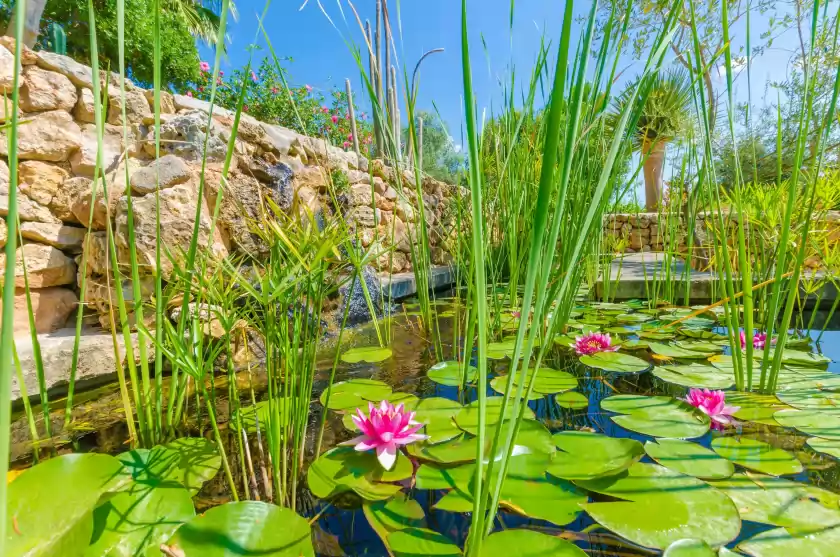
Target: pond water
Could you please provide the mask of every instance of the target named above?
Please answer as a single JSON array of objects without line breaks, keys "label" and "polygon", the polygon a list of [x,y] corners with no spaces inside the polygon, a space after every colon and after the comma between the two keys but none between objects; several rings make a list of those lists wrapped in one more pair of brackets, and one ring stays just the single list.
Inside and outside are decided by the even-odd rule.
[{"label": "pond water", "polygon": [[[400,306],[390,323],[393,355],[380,363],[340,363],[334,380],[373,379],[387,383],[395,393],[410,393],[421,399],[439,397],[466,405],[478,397],[474,387],[463,391],[431,381],[425,374],[436,362],[458,360],[462,339],[458,310],[445,299],[437,303],[440,342],[437,346],[422,334],[412,302]],[[644,443],[655,438],[623,427],[613,419],[617,414],[601,408],[603,399],[622,394],[684,398],[688,388],[664,380],[649,371],[638,373],[614,373],[584,365],[562,340],[552,348],[542,366],[571,373],[578,383],[574,390],[585,398],[578,409],[562,407],[551,394],[528,402],[535,416],[551,433],[570,430],[592,431],[614,438],[634,439]],[[809,436],[791,428],[772,425],[773,419],[754,421],[739,419],[736,426],[709,432],[691,440],[703,447],[712,447],[714,440],[726,437],[757,440],[788,452],[802,463],[802,471],[784,477],[840,495],[840,468],[837,460],[805,445]],[[318,518],[316,550],[325,555],[388,555],[384,545],[367,520],[356,498],[345,497],[327,504],[304,491],[301,515]],[[114,384],[79,397],[74,412],[75,431],[58,433],[65,442],[73,437],[77,450],[116,453],[126,450],[126,427],[122,418],[118,391]],[[606,529],[586,530],[595,523],[588,513],[582,512],[567,526],[527,517],[502,509],[495,524],[498,529],[524,526],[567,538],[594,556],[654,555],[660,552],[638,547]],[[686,315],[687,309],[653,316],[634,307],[590,306],[582,313],[576,312],[571,337],[582,328],[608,330],[616,338],[632,342],[643,325]],[[469,513],[450,512],[434,508],[446,492],[406,486],[408,495],[422,504],[429,528],[444,534],[463,547],[471,521]],[[803,341],[794,350],[822,354],[832,360],[800,372],[840,372],[840,330],[827,330],[817,344],[818,331],[810,332],[811,342]],[[668,364],[699,364],[710,367],[705,358],[669,359],[651,353],[645,342],[671,343],[671,338],[655,338],[622,348],[621,353],[631,354],[661,366]],[[228,501],[224,476],[220,473],[201,490],[195,502],[198,510]],[[323,450],[356,436],[342,424],[342,414],[329,410]],[[26,420],[19,418],[13,427],[13,454],[18,468],[26,467],[29,449]],[[320,352],[314,396],[318,397],[327,385],[336,347],[333,343]],[[376,332],[370,324],[355,329],[341,348],[342,352],[353,346],[375,346]],[[774,526],[743,520],[739,536],[729,547]],[[687,324],[699,331],[723,332],[707,314],[708,322],[694,321]],[[711,350],[704,340],[680,337],[683,349]],[[310,433],[316,435],[323,407],[313,400]],[[503,357],[489,361],[493,376],[505,374],[508,360]],[[64,401],[53,401],[55,412],[54,426],[60,429]],[[589,501],[616,501],[610,494],[588,491]],[[227,420],[226,402],[219,394],[220,419]],[[226,393],[225,380],[217,381],[218,393]],[[193,424],[196,431],[206,434],[207,424]],[[236,478],[241,478],[236,458],[231,460]],[[309,458],[314,458],[314,440],[308,442]],[[726,359],[728,347],[713,351]],[[643,455],[640,462],[654,463],[650,456]],[[500,395],[488,386],[488,396]],[[260,380],[257,376],[255,388],[260,391]],[[615,327],[625,328],[622,335]]]}]

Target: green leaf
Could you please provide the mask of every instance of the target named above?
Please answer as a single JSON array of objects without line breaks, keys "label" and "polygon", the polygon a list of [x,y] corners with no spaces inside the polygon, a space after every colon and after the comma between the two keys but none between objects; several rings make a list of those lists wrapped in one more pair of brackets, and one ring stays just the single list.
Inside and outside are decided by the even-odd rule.
[{"label": "green leaf", "polygon": [[655,437],[686,438],[693,438],[702,436],[708,431],[710,424],[709,418],[683,401],[663,396],[649,397],[638,395],[616,395],[602,400],[601,405],[602,409],[625,414],[610,417],[615,423],[626,429]]},{"label": "green leaf", "polygon": [[430,437],[424,442],[430,445],[450,440],[462,434],[462,430],[454,423],[453,417],[463,408],[458,402],[443,398],[431,397],[420,400],[417,406],[415,418],[417,422],[426,424],[423,432]]},{"label": "green leaf", "polygon": [[805,410],[789,409],[776,412],[773,417],[782,427],[794,428],[799,431],[805,434],[831,440],[840,440],[840,415],[816,410]]},{"label": "green leaf", "polygon": [[786,349],[785,348],[782,359],[782,363],[789,365],[810,366],[827,366],[832,360],[825,355]]},{"label": "green leaf", "polygon": [[575,409],[583,409],[588,407],[589,401],[587,397],[580,392],[572,391],[567,391],[569,392],[559,393],[554,397],[557,404],[562,408]]},{"label": "green leaf", "polygon": [[411,477],[413,467],[406,457],[399,453],[393,469],[389,471],[384,470],[373,451],[359,452],[350,447],[337,447],[318,457],[310,466],[307,473],[308,486],[314,495],[322,499],[327,499],[344,492],[353,491],[365,500],[374,501],[388,499],[400,490],[400,486],[382,482],[395,482]]},{"label": "green leaf", "polygon": [[513,354],[515,346],[515,338],[511,338],[498,342],[492,342],[487,344],[487,358],[492,359],[500,359],[509,358]]},{"label": "green leaf", "polygon": [[662,557],[717,557],[717,553],[706,543],[700,540],[688,539],[683,539],[672,543],[665,551]]},{"label": "green leaf", "polygon": [[[508,380],[508,375],[500,375],[492,379],[489,384],[493,391],[503,396],[506,389],[506,385]],[[527,400],[531,401],[544,399],[545,395],[535,390],[529,395]],[[510,397],[511,400],[515,398],[517,388],[514,384]],[[526,393],[523,389],[523,395]]]},{"label": "green leaf", "polygon": [[[454,416],[455,422],[461,429],[473,435],[477,434],[478,428],[479,408],[478,399],[467,405]],[[493,427],[501,421],[501,408],[503,401],[503,397],[487,397],[486,402],[485,423],[487,427]],[[507,404],[504,419],[512,419],[513,404]],[[526,407],[524,415],[525,419],[535,419],[535,415],[531,409]]]},{"label": "green leaf", "polygon": [[476,470],[476,465],[473,463],[465,464],[452,467],[443,467],[428,463],[424,463],[418,469],[416,475],[416,485],[417,489],[430,490],[458,489],[465,492],[469,492],[469,485]]},{"label": "green leaf", "polygon": [[713,450],[725,458],[748,469],[775,476],[781,475],[798,474],[803,470],[802,465],[793,455],[782,449],[776,448],[764,442],[743,437],[738,438],[730,437],[720,437],[713,440],[711,445]]},{"label": "green leaf", "polygon": [[366,409],[365,401],[379,402],[387,398],[392,392],[388,385],[380,381],[369,379],[353,379],[333,384],[330,393],[329,406],[326,405],[327,389],[322,393],[320,399],[321,404],[331,409],[343,411],[361,407]]},{"label": "green leaf", "polygon": [[447,537],[435,531],[423,528],[407,528],[388,534],[388,545],[397,557],[409,557],[458,556],[462,555],[460,548]]},{"label": "green leaf", "polygon": [[255,555],[277,557],[315,557],[309,524],[306,520],[289,509],[262,502],[246,501],[221,505],[210,509],[180,527],[167,543],[170,547],[177,548],[187,556],[216,557],[227,557],[237,555]]},{"label": "green leaf", "polygon": [[586,557],[586,553],[574,544],[559,537],[532,530],[518,528],[505,530],[491,534],[483,543],[479,557],[495,557],[499,556],[512,557],[531,557],[542,555],[556,557]]},{"label": "green leaf", "polygon": [[652,316],[640,313],[627,313],[623,314],[620,314],[615,317],[616,321],[620,323],[640,323],[652,320],[653,318]]},{"label": "green leaf", "polygon": [[794,535],[782,528],[765,531],[740,543],[736,549],[754,557],[831,557],[837,554],[837,549],[840,544],[840,527],[832,528],[805,535]]},{"label": "green leaf", "polygon": [[690,365],[681,365],[658,367],[654,367],[653,374],[658,378],[669,383],[692,388],[706,388],[716,390],[729,389],[734,383],[733,374],[725,373],[710,365],[698,364],[692,364]]},{"label": "green leaf", "polygon": [[62,455],[43,462],[22,473],[8,487],[8,496],[5,557],[61,557],[82,556],[90,540],[93,529],[92,512],[102,494],[117,490],[131,482],[128,476],[122,473],[122,463],[110,455],[88,453]]},{"label": "green leaf", "polygon": [[611,372],[622,373],[639,373],[645,371],[651,367],[650,363],[646,361],[631,355],[619,352],[599,352],[592,355],[580,356],[580,362],[591,367]]},{"label": "green leaf", "polygon": [[706,359],[714,353],[712,352],[703,352],[685,349],[678,346],[665,344],[656,342],[649,342],[649,347],[652,352],[658,355],[676,359]]},{"label": "green leaf", "polygon": [[363,512],[369,523],[385,545],[389,550],[387,537],[390,533],[407,528],[426,528],[425,514],[420,504],[403,493],[398,493],[395,497],[387,501],[367,502],[363,505]]},{"label": "green leaf", "polygon": [[463,513],[472,511],[474,504],[472,498],[464,492],[456,490],[452,490],[445,494],[437,502],[433,507],[434,509],[443,511]]},{"label": "green leaf", "polygon": [[252,406],[241,407],[236,410],[232,418],[232,424],[235,424],[238,417],[240,426],[250,434],[256,434],[257,428],[257,421],[259,421],[260,430],[264,432],[268,431],[270,422],[270,416],[273,411],[279,418],[279,423],[281,426],[287,426],[292,412],[292,401],[287,398],[277,397],[273,401],[267,400],[261,401]]},{"label": "green leaf", "polygon": [[625,470],[640,458],[644,453],[642,444],[636,440],[624,438],[614,438],[584,431],[564,431],[554,435],[552,439],[560,450],[555,453],[547,472],[555,477],[573,480],[585,480],[614,475]]},{"label": "green leaf", "polygon": [[779,425],[772,416],[779,410],[790,408],[790,407],[780,402],[776,396],[751,393],[727,392],[726,397],[727,404],[739,407],[739,411],[735,412],[734,417],[741,420],[768,425],[777,426]]},{"label": "green leaf", "polygon": [[640,331],[637,336],[641,339],[649,341],[664,340],[668,340],[674,338],[675,334],[674,332],[666,331]]},{"label": "green leaf", "polygon": [[445,464],[452,464],[474,462],[476,458],[477,446],[477,437],[467,436],[462,435],[442,443],[432,444],[424,442],[412,443],[406,447],[410,455],[418,459]]},{"label": "green leaf", "polygon": [[805,442],[814,450],[829,455],[840,460],[840,440],[829,440],[818,438],[810,438]]},{"label": "green leaf", "polygon": [[221,467],[221,456],[215,443],[204,438],[181,438],[171,442],[163,447],[177,453],[180,457],[172,473],[177,481],[186,487],[195,495],[200,490],[204,483],[215,477]]},{"label": "green leaf", "polygon": [[704,479],[724,479],[730,477],[734,472],[734,465],[729,461],[719,456],[712,451],[702,446],[692,442],[676,439],[660,439],[655,442],[648,441],[644,447],[645,452],[654,460],[661,465],[680,473]]},{"label": "green leaf", "polygon": [[501,505],[508,509],[517,513],[531,518],[545,520],[561,526],[568,524],[576,519],[581,510],[581,505],[587,501],[586,495],[570,483],[564,480],[547,477],[537,478],[519,477],[509,472],[503,484],[499,500]]},{"label": "green leaf", "polygon": [[737,537],[741,526],[738,510],[728,497],[695,478],[683,475],[658,465],[637,462],[620,475],[576,483],[585,489],[625,500],[618,502],[592,503],[583,505],[585,509],[599,524],[634,543],[647,547],[665,549],[673,543],[683,539],[699,539],[714,547],[728,543]]},{"label": "green leaf", "polygon": [[377,363],[386,360],[392,356],[392,350],[386,347],[373,346],[369,347],[356,347],[344,352],[341,356],[341,361],[348,363],[357,363],[361,362],[372,363]]},{"label": "green leaf", "polygon": [[94,528],[90,544],[85,553],[85,557],[133,557],[146,554],[153,555],[160,555],[159,545],[168,539],[184,523],[192,519],[195,515],[191,493],[183,487],[152,483],[146,484],[135,484],[125,491],[120,492],[96,509],[93,514]]},{"label": "green leaf", "polygon": [[[431,367],[426,374],[428,378],[434,382],[442,385],[458,387],[464,383],[462,375],[464,371],[462,362],[450,361],[445,362],[440,362]],[[474,366],[467,366],[467,379],[466,383],[470,383],[474,382],[476,376],[477,370]]]}]

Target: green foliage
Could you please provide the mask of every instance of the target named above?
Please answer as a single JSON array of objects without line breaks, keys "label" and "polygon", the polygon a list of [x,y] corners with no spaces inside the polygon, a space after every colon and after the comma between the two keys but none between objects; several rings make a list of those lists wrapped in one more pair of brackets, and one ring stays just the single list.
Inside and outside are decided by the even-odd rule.
[{"label": "green foliage", "polygon": [[333,169],[330,173],[330,177],[335,195],[339,195],[348,192],[350,187],[349,180],[346,173],[339,169]]},{"label": "green foliage", "polygon": [[[161,11],[161,32],[162,82],[177,89],[198,78],[198,55],[191,27],[184,15],[183,10],[175,6],[183,0],[170,0],[173,4],[163,3],[167,8]],[[150,16],[153,10],[153,0],[125,0],[125,26],[126,30],[124,46],[128,76],[139,84],[148,86],[153,80],[154,20]],[[50,0],[46,5],[40,24],[39,48],[46,48],[46,42],[51,39],[47,29],[51,23],[61,25],[66,34],[67,55],[82,63],[89,64],[91,52],[87,0]],[[118,71],[117,1],[113,0],[94,0],[93,4],[96,16],[99,61],[102,68]],[[0,4],[0,25],[5,27],[9,20],[14,4],[13,0],[3,0]],[[211,11],[202,9],[203,21],[213,15]]]},{"label": "green foliage", "polygon": [[[423,157],[423,170],[434,178],[451,184],[458,183],[460,173],[464,171],[466,167],[465,158],[462,152],[456,149],[455,143],[437,114],[425,111],[420,111],[417,116],[423,120],[423,135],[422,139]],[[404,128],[402,133],[404,145],[408,143],[408,129]]]},{"label": "green foliage", "polygon": [[[219,106],[235,111],[244,87],[245,93],[242,111],[262,121],[280,125],[313,137],[324,137],[334,145],[346,149],[352,149],[353,143],[347,93],[336,89],[331,92],[329,102],[322,94],[314,92],[311,86],[287,87],[289,76],[284,68],[279,68],[266,57],[256,71],[245,68],[236,69],[227,76],[222,71],[217,83],[216,102]],[[212,75],[208,64],[201,62],[201,67],[196,61],[196,68],[200,70],[195,81],[186,88],[185,95],[209,101]],[[357,113],[357,131],[363,152],[367,151],[372,142],[372,123],[368,121],[366,113]]]}]

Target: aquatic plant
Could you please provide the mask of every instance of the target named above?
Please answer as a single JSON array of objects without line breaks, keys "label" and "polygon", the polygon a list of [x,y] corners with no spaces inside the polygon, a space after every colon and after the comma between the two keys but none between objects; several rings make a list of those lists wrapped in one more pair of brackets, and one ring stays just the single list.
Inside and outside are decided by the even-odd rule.
[{"label": "aquatic plant", "polygon": [[621,347],[618,345],[611,345],[610,333],[593,333],[595,332],[575,337],[575,342],[573,348],[578,355],[591,355],[600,352],[616,352]]},{"label": "aquatic plant", "polygon": [[731,416],[737,412],[741,408],[736,406],[727,406],[725,400],[726,394],[723,390],[711,391],[708,389],[690,389],[686,398],[686,402],[708,415],[711,420],[713,429],[721,429],[733,423]]},{"label": "aquatic plant", "polygon": [[352,421],[364,434],[341,444],[353,446],[358,451],[367,451],[375,449],[378,461],[387,470],[391,470],[395,464],[399,448],[413,442],[428,439],[427,435],[416,433],[424,426],[414,420],[416,412],[405,410],[403,402],[395,406],[386,400],[382,400],[378,407],[369,401],[368,416],[357,408],[357,415],[352,416]]}]

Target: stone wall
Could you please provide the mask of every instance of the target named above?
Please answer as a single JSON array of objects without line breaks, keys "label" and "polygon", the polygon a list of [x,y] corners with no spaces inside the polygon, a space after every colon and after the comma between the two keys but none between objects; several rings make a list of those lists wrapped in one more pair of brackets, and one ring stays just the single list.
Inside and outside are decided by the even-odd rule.
[{"label": "stone wall", "polygon": [[[109,95],[102,156],[108,194],[104,196],[100,182],[94,199],[92,189],[97,152],[92,69],[65,56],[26,49],[22,60],[19,107],[7,100],[0,123],[16,108],[21,115],[18,129],[19,183],[10,185],[5,129],[0,136],[0,247],[6,243],[9,187],[16,187],[23,240],[16,257],[16,328],[28,331],[23,264],[25,260],[38,332],[61,328],[77,305],[82,275],[86,277],[85,304],[102,315],[107,311],[110,297],[106,223],[112,221],[119,265],[129,265],[128,203],[130,195],[134,213],[133,231],[144,296],[151,293],[156,241],[156,176],[159,170],[161,242],[172,255],[188,248],[197,209],[200,213],[199,249],[221,255],[259,252],[258,237],[251,233],[270,199],[290,215],[342,212],[368,248],[378,237],[382,254],[377,261],[380,270],[411,271],[409,254],[419,208],[412,174],[335,147],[319,139],[303,136],[283,127],[262,123],[244,113],[240,120],[230,173],[223,189],[222,169],[233,126],[233,113],[217,107],[208,122],[209,104],[186,96],[161,93],[161,158],[155,159],[153,93],[127,82],[124,121],[118,76],[100,73],[102,85],[107,79]],[[435,264],[450,260],[442,246],[452,232],[451,199],[465,190],[424,176],[422,195]],[[13,86],[13,38],[0,38],[0,86],[10,99]],[[338,195],[338,206],[327,199],[327,183],[334,172],[344,173],[348,187]],[[197,198],[205,141],[206,146],[205,196]],[[217,227],[211,227],[213,206],[221,189],[223,194]],[[165,278],[171,271],[171,262],[164,257],[161,270]],[[83,247],[89,245],[85,268],[80,268]],[[131,284],[121,285],[126,298],[131,300]],[[392,226],[394,255],[388,258]]]}]

